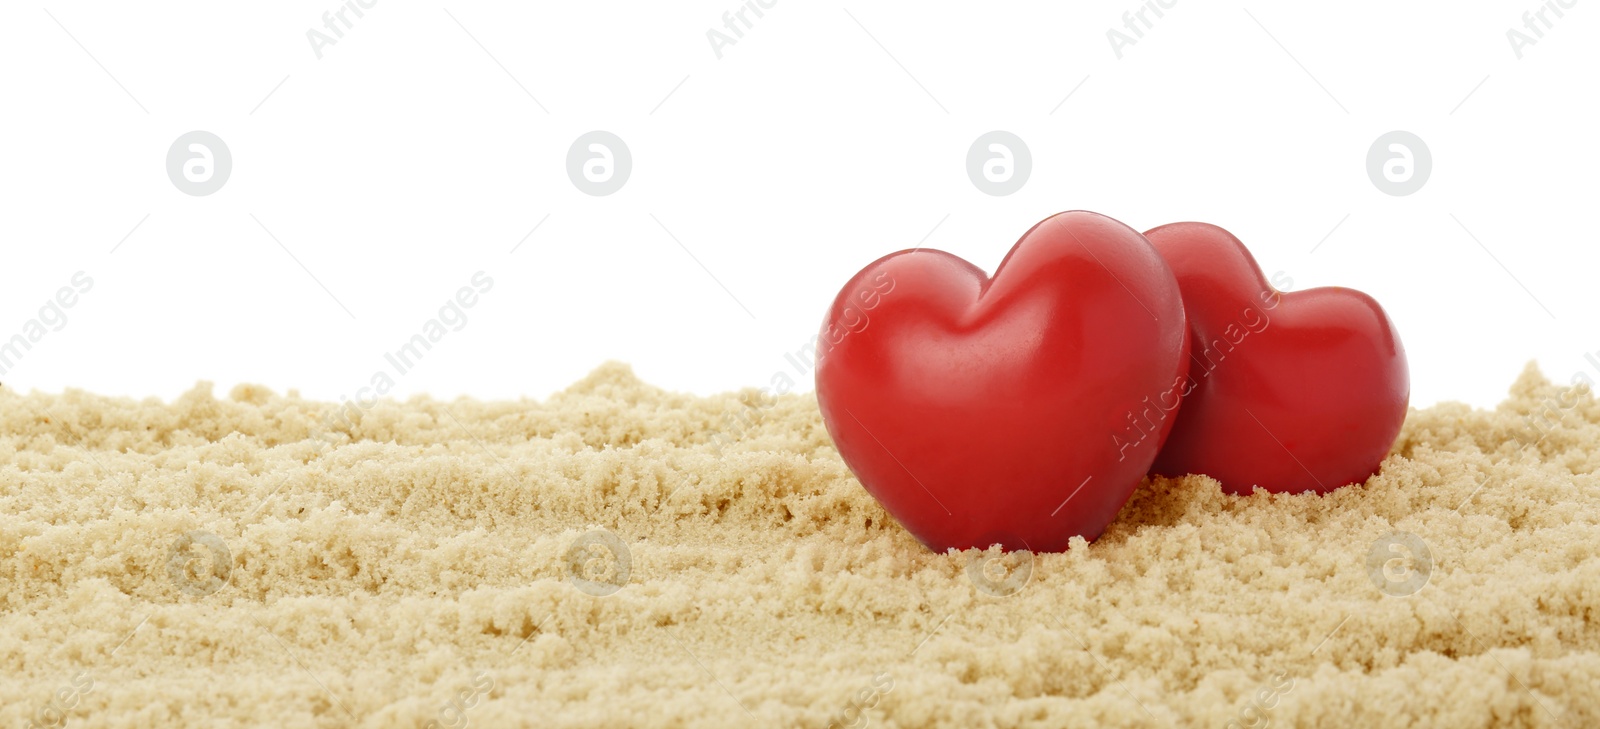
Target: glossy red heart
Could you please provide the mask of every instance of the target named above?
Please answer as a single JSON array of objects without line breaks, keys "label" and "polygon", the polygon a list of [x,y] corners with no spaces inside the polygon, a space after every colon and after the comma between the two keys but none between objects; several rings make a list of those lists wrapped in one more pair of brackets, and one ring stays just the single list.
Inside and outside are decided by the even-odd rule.
[{"label": "glossy red heart", "polygon": [[1171,267],[1179,282],[1191,332],[1189,381],[1173,429],[1154,465],[1154,472],[1166,475],[1206,474],[1216,478],[1229,493],[1248,494],[1256,484],[1271,492],[1325,491],[1370,477],[1392,446],[1408,410],[1409,376],[1403,347],[1394,325],[1376,300],[1357,290],[1334,287],[1280,293],[1266,281],[1254,258],[1238,239],[1218,226],[1191,222],[1161,226],[1145,234]]},{"label": "glossy red heart", "polygon": [[1138,403],[1173,397],[1187,369],[1187,330],[1176,281],[1159,255],[1138,232],[1106,216],[1081,211],[1058,214],[1035,226],[1017,242],[991,278],[959,257],[928,249],[897,252],[872,263],[851,279],[834,301],[819,338],[816,389],[823,419],[840,453],[865,488],[914,536],[934,551],[1001,545],[1007,549],[1062,551],[1072,536],[1098,537],[1145,475],[1172,420],[1165,418],[1133,441],[1124,432]]}]

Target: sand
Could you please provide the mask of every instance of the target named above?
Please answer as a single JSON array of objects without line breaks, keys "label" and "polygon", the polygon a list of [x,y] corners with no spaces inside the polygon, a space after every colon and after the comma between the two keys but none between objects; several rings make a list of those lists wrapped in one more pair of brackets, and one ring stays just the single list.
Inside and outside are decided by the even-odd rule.
[{"label": "sand", "polygon": [[[174,402],[0,391],[0,715],[3,726],[678,726],[1081,727],[1102,726],[1600,726],[1600,404],[1554,387],[1530,367],[1493,412],[1449,404],[1413,412],[1379,476],[1328,495],[1230,497],[1204,476],[1146,482],[1102,539],[1059,554],[930,553],[890,520],[838,460],[810,394],[759,401],[754,391],[704,398],[662,392],[613,363],[545,402],[386,401],[326,430],[322,424],[339,406],[243,385],[219,400],[205,382]],[[1525,417],[1550,401],[1541,425],[1531,431]]]}]

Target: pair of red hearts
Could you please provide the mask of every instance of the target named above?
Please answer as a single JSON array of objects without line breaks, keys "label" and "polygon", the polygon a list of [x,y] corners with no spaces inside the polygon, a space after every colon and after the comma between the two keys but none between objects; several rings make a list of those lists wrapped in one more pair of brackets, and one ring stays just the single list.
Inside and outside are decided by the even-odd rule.
[{"label": "pair of red hearts", "polygon": [[1230,493],[1325,491],[1370,477],[1392,446],[1408,406],[1409,382],[1403,348],[1393,325],[1378,303],[1360,291],[1328,287],[1287,294],[1271,288],[1244,244],[1220,227],[1199,223],[1168,224],[1142,234],[1111,218],[1077,210],[1047,218],[1021,237],[992,277],[955,255],[927,249],[896,252],[865,267],[838,294],[821,333],[815,386],[824,422],[841,455],[866,489],[912,534],[933,550],[1002,547],[1059,552],[1073,536],[1097,538],[1147,474],[1210,474]]}]

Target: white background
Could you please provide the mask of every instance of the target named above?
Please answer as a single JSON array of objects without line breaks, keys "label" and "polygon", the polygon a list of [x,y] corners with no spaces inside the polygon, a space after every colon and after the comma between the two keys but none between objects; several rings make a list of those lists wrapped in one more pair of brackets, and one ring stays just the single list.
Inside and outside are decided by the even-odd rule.
[{"label": "white background", "polygon": [[[924,241],[992,270],[1022,231],[1060,209],[1095,209],[1142,229],[1183,219],[1216,222],[1244,239],[1268,273],[1285,271],[1298,289],[1337,283],[1372,293],[1395,318],[1411,358],[1414,405],[1452,399],[1491,406],[1530,358],[1564,382],[1600,347],[1596,290],[1596,17],[1580,2],[1517,59],[1505,35],[1536,3],[1178,3],[1118,59],[1105,35],[1137,2],[777,4],[718,60],[705,35],[736,2],[451,4],[442,7],[381,0],[318,60],[305,34],[340,5],[325,2],[4,4],[0,16],[4,140],[0,147],[0,338],[11,338],[78,269],[94,277],[95,287],[1,381],[12,388],[172,397],[207,379],[222,393],[242,381],[327,399],[350,396],[480,268],[496,286],[390,395],[548,396],[612,358],[662,387],[705,393],[766,384],[780,370],[803,381],[783,356],[809,341],[837,288],[873,258]],[[594,128],[615,132],[632,148],[633,177],[609,198],[580,194],[564,171],[568,145]],[[967,180],[964,156],[978,134],[1011,130],[1032,148],[1033,176],[1014,196],[988,197]],[[1434,157],[1430,181],[1407,198],[1381,194],[1365,174],[1366,151],[1378,135],[1399,128],[1421,136]],[[164,157],[180,133],[213,131],[231,148],[232,176],[217,194],[191,198],[168,181]]]}]

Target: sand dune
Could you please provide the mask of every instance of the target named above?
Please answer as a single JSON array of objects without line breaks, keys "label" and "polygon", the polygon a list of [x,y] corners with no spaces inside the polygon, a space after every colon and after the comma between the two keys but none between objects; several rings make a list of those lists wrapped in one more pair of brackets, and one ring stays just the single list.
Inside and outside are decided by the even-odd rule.
[{"label": "sand dune", "polygon": [[746,419],[749,392],[699,399],[640,384],[624,365],[607,365],[547,402],[388,401],[327,428],[334,405],[245,386],[218,400],[204,383],[174,402],[0,392],[0,721],[7,726],[732,726],[1034,727],[1083,726],[1600,726],[1600,406],[1586,394],[1553,411],[1542,439],[1530,439],[1524,417],[1560,394],[1531,368],[1494,412],[1449,405],[1413,412],[1381,475],[1328,496],[1227,496],[1204,476],[1147,482],[1102,539],[1051,555],[929,554],[864,494],[830,445],[811,395],[785,395]]}]

